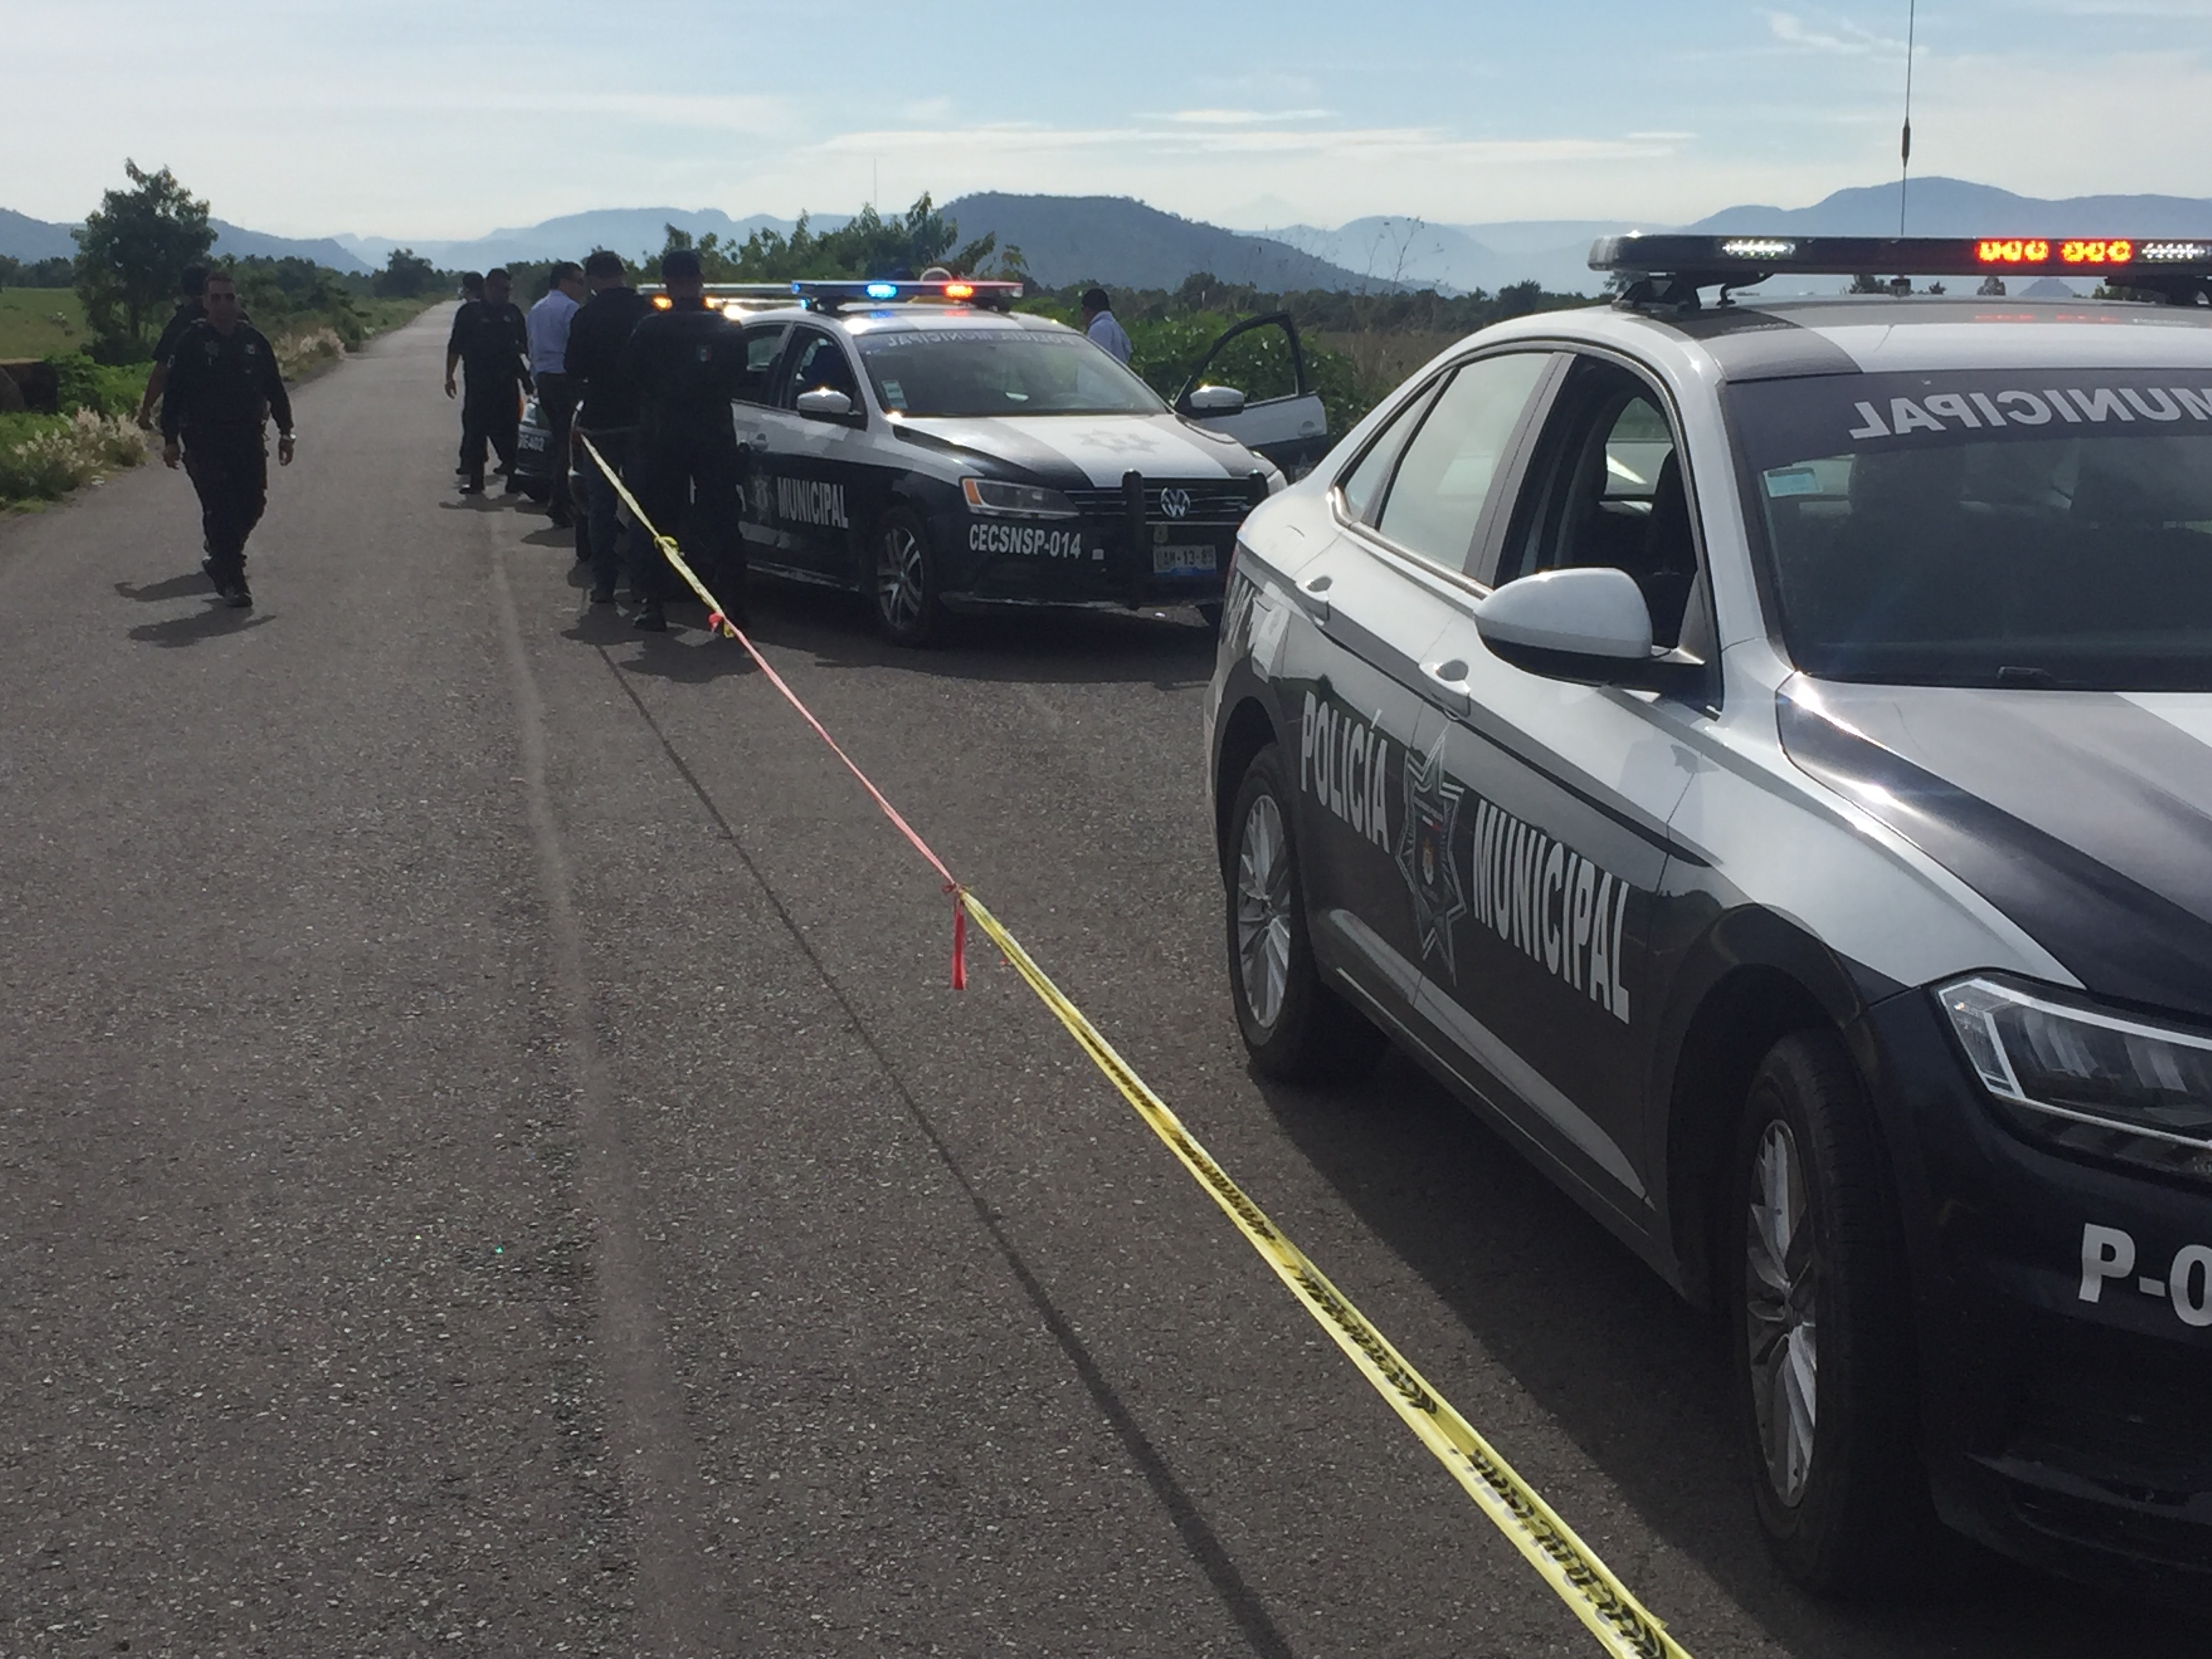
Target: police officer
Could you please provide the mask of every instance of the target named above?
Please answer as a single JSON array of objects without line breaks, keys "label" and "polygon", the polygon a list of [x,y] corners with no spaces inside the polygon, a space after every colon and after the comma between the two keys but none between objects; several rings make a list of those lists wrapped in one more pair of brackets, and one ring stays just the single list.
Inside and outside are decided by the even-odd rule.
[{"label": "police officer", "polygon": [[207,314],[183,331],[168,362],[161,419],[164,465],[174,470],[182,459],[201,503],[207,557],[202,566],[218,592],[234,609],[253,604],[245,575],[245,544],[266,507],[267,481],[264,422],[273,414],[279,431],[279,464],[289,466],[295,453],[292,410],[270,342],[241,317],[235,288],[229,276],[218,270],[207,278],[204,298]]},{"label": "police officer", "polygon": [[[602,249],[584,261],[584,271],[593,294],[569,324],[566,365],[580,397],[578,427],[617,473],[626,469],[638,418],[638,390],[627,372],[626,346],[635,325],[653,309],[648,301],[627,283],[623,264],[617,255]],[[593,584],[590,597],[593,604],[612,604],[622,563],[618,542],[617,498],[611,481],[587,457],[585,463],[588,508],[586,540],[592,557]],[[647,583],[633,559],[633,590],[643,595]]]},{"label": "police officer", "polygon": [[[738,328],[704,297],[700,261],[693,250],[673,250],[663,255],[660,267],[669,308],[652,310],[640,320],[630,336],[624,358],[641,396],[638,437],[631,464],[632,488],[660,532],[677,537],[694,566],[708,573],[732,622],[744,618],[744,568],[742,539],[734,534],[739,507],[738,459],[729,404],[743,370],[744,349]],[[641,535],[635,544],[645,599],[634,620],[640,629],[665,631],[664,605],[675,579],[664,556]]]},{"label": "police officer", "polygon": [[509,273],[501,267],[485,273],[483,301],[474,305],[465,302],[457,314],[448,345],[444,389],[449,398],[456,396],[455,367],[466,366],[466,390],[462,401],[464,495],[482,494],[487,441],[501,457],[503,470],[512,473],[520,418],[520,389],[532,385],[526,361],[528,342],[525,315],[511,301],[512,282]]},{"label": "police officer", "polygon": [[164,392],[167,373],[166,366],[183,331],[206,314],[203,298],[210,271],[204,264],[192,264],[184,268],[179,280],[179,302],[158,338],[154,352],[153,363],[137,416],[140,428],[151,428],[154,409]]},{"label": "police officer", "polygon": [[566,362],[570,328],[585,298],[585,278],[581,265],[563,260],[551,267],[547,293],[534,304],[526,317],[530,369],[536,383],[540,408],[549,428],[549,459],[554,472],[549,498],[549,518],[556,527],[568,527],[572,520],[567,482],[570,425],[577,398],[577,386]]}]

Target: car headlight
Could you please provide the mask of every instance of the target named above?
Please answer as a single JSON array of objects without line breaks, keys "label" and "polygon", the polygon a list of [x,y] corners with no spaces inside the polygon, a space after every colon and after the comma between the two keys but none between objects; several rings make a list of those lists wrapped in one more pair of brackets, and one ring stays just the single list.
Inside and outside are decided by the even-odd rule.
[{"label": "car headlight", "polygon": [[979,513],[1042,518],[1071,518],[1079,516],[1079,508],[1063,495],[1051,489],[972,477],[962,478],[963,493],[970,509]]},{"label": "car headlight", "polygon": [[2069,1150],[2121,1159],[2157,1170],[2212,1179],[2212,1036],[1976,976],[1947,984],[1936,994],[1984,1087],[2017,1126],[2035,1137]]}]

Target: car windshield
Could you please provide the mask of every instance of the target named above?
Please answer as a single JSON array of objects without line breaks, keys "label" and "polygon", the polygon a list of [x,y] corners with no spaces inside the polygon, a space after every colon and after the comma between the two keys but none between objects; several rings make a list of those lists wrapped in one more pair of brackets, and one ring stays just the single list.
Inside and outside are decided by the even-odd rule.
[{"label": "car windshield", "polygon": [[2212,368],[2168,371],[2024,371],[1832,376],[1734,385],[1727,391],[1756,541],[1761,539],[1786,648],[1799,668],[1822,678],[1881,683],[2130,690],[2212,690]]},{"label": "car windshield", "polygon": [[1082,336],[1067,331],[949,330],[886,331],[860,335],[858,344],[878,398],[884,409],[919,416],[988,416],[1032,415],[1158,414],[1166,405],[1142,380]]}]

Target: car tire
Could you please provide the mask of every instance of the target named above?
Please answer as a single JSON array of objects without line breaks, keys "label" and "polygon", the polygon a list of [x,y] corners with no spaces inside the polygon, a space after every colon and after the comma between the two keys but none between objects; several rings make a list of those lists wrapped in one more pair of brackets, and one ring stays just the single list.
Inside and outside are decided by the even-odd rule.
[{"label": "car tire", "polygon": [[1755,1072],[1740,1122],[1721,1244],[1729,1262],[1729,1353],[1739,1434],[1748,1455],[1757,1515],[1773,1554],[1788,1576],[1809,1590],[1847,1596],[1912,1582],[1929,1557],[1937,1530],[1920,1457],[1914,1395],[1909,1286],[1898,1209],[1858,1072],[1833,1034],[1805,1030],[1775,1043]]},{"label": "car tire", "polygon": [[913,511],[903,507],[889,510],[878,523],[872,536],[867,575],[873,613],[878,630],[894,643],[917,647],[930,643],[938,635],[943,617],[938,593],[938,566],[925,524]]},{"label": "car tire", "polygon": [[1293,810],[1295,803],[1279,745],[1269,744],[1253,759],[1241,780],[1231,812],[1224,864],[1226,940],[1232,999],[1241,1033],[1257,1071],[1289,1082],[1349,1079],[1370,1071],[1388,1044],[1383,1034],[1322,981],[1311,949]]}]

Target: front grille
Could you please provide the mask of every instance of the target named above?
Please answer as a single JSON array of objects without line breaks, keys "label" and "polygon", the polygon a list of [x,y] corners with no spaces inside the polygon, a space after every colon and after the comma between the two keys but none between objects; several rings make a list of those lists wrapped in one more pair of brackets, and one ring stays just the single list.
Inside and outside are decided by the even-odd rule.
[{"label": "front grille", "polygon": [[[1143,484],[1146,523],[1173,523],[1178,520],[1164,510],[1163,492],[1178,489],[1188,496],[1188,511],[1182,516],[1183,522],[1239,523],[1259,499],[1263,499],[1261,485],[1237,480],[1183,481],[1146,478]],[[1119,516],[1126,512],[1124,492],[1118,487],[1067,489],[1062,492],[1087,517]]]}]

